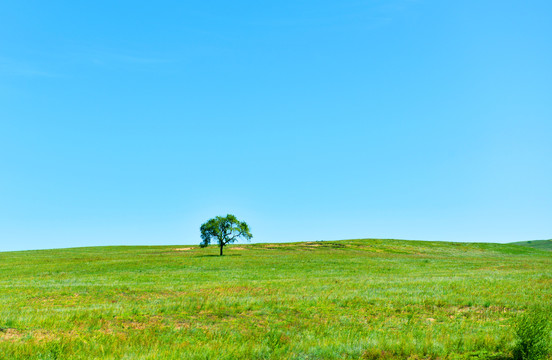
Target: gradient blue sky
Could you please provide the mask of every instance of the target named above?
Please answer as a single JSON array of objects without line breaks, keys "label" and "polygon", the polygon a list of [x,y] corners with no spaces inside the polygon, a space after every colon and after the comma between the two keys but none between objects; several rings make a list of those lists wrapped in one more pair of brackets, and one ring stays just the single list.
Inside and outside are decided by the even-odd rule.
[{"label": "gradient blue sky", "polygon": [[375,237],[455,241],[507,242],[552,237],[552,1],[339,0],[335,1],[33,1],[5,0],[0,3],[0,251],[115,244],[198,244],[200,224],[212,216],[232,213],[250,224],[256,243]]}]

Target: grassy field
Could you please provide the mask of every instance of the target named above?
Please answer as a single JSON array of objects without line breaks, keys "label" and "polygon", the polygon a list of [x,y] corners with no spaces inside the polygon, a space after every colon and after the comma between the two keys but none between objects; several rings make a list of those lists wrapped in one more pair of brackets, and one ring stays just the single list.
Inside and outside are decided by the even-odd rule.
[{"label": "grassy field", "polygon": [[548,240],[537,240],[529,241],[517,242],[511,244],[517,245],[530,247],[542,250],[545,250],[552,251],[552,239]]},{"label": "grassy field", "polygon": [[227,247],[223,257],[216,256],[218,249],[214,247],[203,249],[195,246],[103,247],[0,253],[0,359],[384,359],[509,359],[514,338],[513,324],[518,316],[531,306],[552,304],[552,253],[518,245],[447,243],[391,240],[349,240],[326,242],[236,245]]}]

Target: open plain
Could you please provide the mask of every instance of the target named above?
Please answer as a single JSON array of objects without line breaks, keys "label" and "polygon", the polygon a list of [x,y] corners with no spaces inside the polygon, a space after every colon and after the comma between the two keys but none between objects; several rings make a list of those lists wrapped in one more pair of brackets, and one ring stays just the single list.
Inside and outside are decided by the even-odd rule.
[{"label": "open plain", "polygon": [[322,242],[235,245],[225,248],[225,256],[219,257],[216,246],[202,249],[197,246],[99,247],[0,253],[0,359],[360,359],[509,359],[514,341],[513,323],[527,308],[552,304],[552,252],[514,245],[366,239]]}]

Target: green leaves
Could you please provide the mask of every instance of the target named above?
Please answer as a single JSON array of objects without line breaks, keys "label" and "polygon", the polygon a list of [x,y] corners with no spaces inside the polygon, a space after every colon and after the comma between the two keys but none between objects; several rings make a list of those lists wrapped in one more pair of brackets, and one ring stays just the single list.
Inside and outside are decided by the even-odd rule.
[{"label": "green leaves", "polygon": [[201,225],[200,229],[202,242],[200,244],[201,247],[206,247],[213,241],[217,241],[221,249],[220,254],[221,256],[223,246],[236,241],[240,238],[243,238],[249,240],[253,237],[246,222],[240,222],[233,214],[228,214],[224,217],[218,216],[208,221]]}]

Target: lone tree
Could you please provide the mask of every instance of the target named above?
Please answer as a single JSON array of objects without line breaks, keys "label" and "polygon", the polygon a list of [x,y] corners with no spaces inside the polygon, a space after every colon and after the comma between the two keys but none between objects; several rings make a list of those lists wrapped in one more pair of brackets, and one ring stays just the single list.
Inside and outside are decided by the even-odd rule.
[{"label": "lone tree", "polygon": [[234,242],[241,237],[249,240],[253,237],[249,230],[249,226],[244,222],[240,222],[234,215],[229,214],[225,217],[217,216],[201,225],[200,229],[202,242],[200,243],[200,247],[206,247],[212,242],[210,240],[217,241],[220,248],[220,256],[223,256],[223,247],[228,244]]}]

